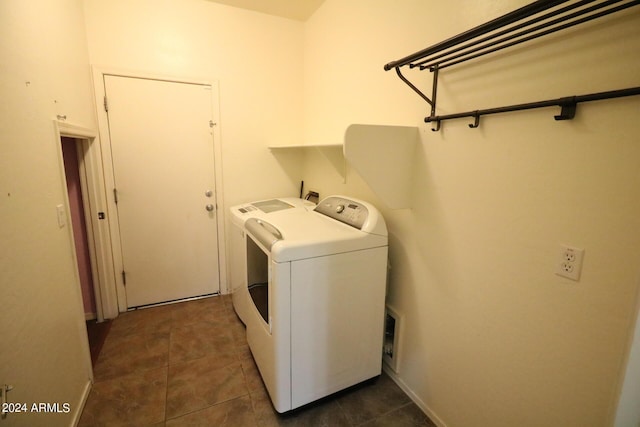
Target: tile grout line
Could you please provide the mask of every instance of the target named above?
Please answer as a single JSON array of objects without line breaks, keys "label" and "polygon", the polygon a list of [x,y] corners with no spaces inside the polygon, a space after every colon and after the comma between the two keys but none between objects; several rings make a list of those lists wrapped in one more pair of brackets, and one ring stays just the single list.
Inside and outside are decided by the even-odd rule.
[{"label": "tile grout line", "polygon": [[[172,323],[170,328],[169,339],[168,364],[167,367],[167,387],[165,395],[165,413],[164,422],[177,419],[195,413],[206,410],[213,407],[247,397],[251,397],[246,376],[241,361],[238,348],[235,345],[235,341],[230,331],[227,332],[231,338],[231,340],[234,350],[234,355],[237,363],[238,363],[243,376],[244,385],[247,392],[246,394],[225,400],[217,402],[212,405],[190,411],[171,418],[168,418],[167,408],[169,387],[169,371],[171,364],[171,338],[173,330],[178,328]],[[229,314],[229,308],[223,300],[223,305],[220,311],[225,314]],[[208,357],[205,355],[201,357],[184,361],[179,361],[176,363],[187,363]],[[254,419],[256,419],[255,411],[252,404],[252,412],[254,416]],[[223,366],[217,368],[222,368]]]},{"label": "tile grout line", "polygon": [[[354,427],[363,426],[364,426],[374,421],[382,418],[396,411],[398,411],[403,408],[410,406],[415,403],[411,401],[410,401],[401,405],[389,410],[374,417],[359,424],[354,424]],[[429,426],[429,424],[425,424],[425,426]]]},{"label": "tile grout line", "polygon": [[356,425],[349,413],[346,411],[339,399],[335,401],[342,412],[345,416],[351,426],[356,426]]},{"label": "tile grout line", "polygon": [[235,397],[225,400],[217,402],[211,405],[196,409],[190,411],[171,418],[165,418],[164,422],[166,423],[167,421],[174,420],[193,414],[199,412],[207,410],[214,407],[232,402],[249,396],[249,394]]}]

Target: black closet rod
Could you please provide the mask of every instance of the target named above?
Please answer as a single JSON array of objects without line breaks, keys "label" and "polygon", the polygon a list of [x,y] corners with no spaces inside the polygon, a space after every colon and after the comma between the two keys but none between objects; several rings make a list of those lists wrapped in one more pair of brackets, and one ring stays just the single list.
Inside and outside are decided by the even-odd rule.
[{"label": "black closet rod", "polygon": [[435,122],[438,124],[437,129],[432,130],[438,130],[441,121],[467,117],[475,118],[475,123],[468,126],[474,128],[479,126],[479,116],[501,113],[539,108],[554,106],[558,106],[562,107],[561,114],[553,117],[557,120],[566,120],[574,118],[576,103],[640,95],[640,87],[634,87],[632,88],[609,91],[577,96],[567,97],[550,100],[486,109],[453,114],[426,117],[424,122]]},{"label": "black closet rod", "polygon": [[532,3],[460,34],[430,47],[422,50],[399,60],[390,62],[383,67],[386,71],[406,65],[412,62],[472,39],[538,13],[545,10],[568,1],[569,0],[538,0]]},{"label": "black closet rod", "polygon": [[577,3],[570,5],[564,7],[524,22],[496,33],[491,34],[480,39],[474,40],[468,43],[443,52],[435,56],[430,55],[420,58],[419,62],[409,64],[410,68],[412,68],[420,66],[421,70],[431,67],[433,64],[423,65],[432,62],[438,59],[450,56],[457,52],[463,51],[470,48],[511,33],[515,31],[556,16],[578,8],[595,1],[596,0],[582,0]]},{"label": "black closet rod", "polygon": [[[530,29],[513,34],[503,38],[460,53],[456,55],[448,56],[437,62],[430,62],[431,60],[421,61],[420,69],[422,70],[436,66],[442,69],[482,56],[519,44],[578,25],[597,19],[602,17],[640,4],[640,0],[637,0],[601,11],[563,24],[564,20],[576,18],[589,13],[594,12],[620,2],[622,0],[610,0],[605,2],[537,26]],[[450,52],[441,56],[449,55],[454,52]],[[528,32],[533,32],[533,34],[527,36]],[[540,32],[534,32],[538,30],[545,30]],[[562,25],[553,26],[557,24],[562,24]],[[410,64],[411,68],[415,65]]]}]

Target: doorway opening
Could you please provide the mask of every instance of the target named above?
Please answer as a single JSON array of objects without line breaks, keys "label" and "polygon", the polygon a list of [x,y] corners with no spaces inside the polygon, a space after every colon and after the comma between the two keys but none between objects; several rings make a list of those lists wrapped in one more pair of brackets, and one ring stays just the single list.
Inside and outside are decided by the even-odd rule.
[{"label": "doorway opening", "polygon": [[76,280],[74,285],[78,298],[78,305],[69,309],[77,310],[79,326],[87,326],[86,354],[88,363],[95,363],[99,351],[110,326],[107,320],[118,316],[117,297],[113,269],[112,243],[106,218],[106,199],[102,161],[101,147],[95,130],[74,125],[59,117],[53,123],[58,151],[60,172],[65,196],[63,205],[58,206],[60,227],[66,227],[71,246]]},{"label": "doorway opening", "polygon": [[60,137],[67,192],[69,213],[74,243],[77,268],[80,285],[92,365],[95,365],[111,325],[111,320],[98,319],[98,301],[95,293],[99,291],[94,276],[97,266],[92,263],[91,246],[94,241],[92,230],[88,225],[90,208],[88,204],[86,171],[83,160],[83,144],[88,144],[87,140],[64,136]]},{"label": "doorway opening", "polygon": [[77,146],[83,142],[73,138],[62,136],[61,141],[68,198],[74,240],[76,252],[76,256],[85,316],[85,320],[97,320],[97,315],[95,294],[89,245],[89,232],[87,227],[84,196],[82,190],[81,172]]}]

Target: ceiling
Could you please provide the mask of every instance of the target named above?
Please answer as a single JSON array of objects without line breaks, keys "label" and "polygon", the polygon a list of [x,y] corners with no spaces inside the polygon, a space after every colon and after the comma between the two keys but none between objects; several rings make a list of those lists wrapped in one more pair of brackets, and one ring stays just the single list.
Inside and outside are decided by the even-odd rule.
[{"label": "ceiling", "polygon": [[325,0],[208,0],[214,2],[231,6],[255,11],[286,18],[301,21],[306,21],[318,8]]}]

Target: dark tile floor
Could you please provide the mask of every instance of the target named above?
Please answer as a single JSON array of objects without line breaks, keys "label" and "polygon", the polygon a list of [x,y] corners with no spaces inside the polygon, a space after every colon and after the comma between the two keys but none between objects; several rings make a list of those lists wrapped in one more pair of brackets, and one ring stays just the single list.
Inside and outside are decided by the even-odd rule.
[{"label": "dark tile floor", "polygon": [[230,297],[222,296],[124,313],[115,319],[94,369],[95,380],[79,424],[85,426],[309,426],[433,426],[431,422],[385,373],[379,378],[284,415],[277,414],[272,406],[246,342],[244,327],[233,311]]},{"label": "dark tile floor", "polygon": [[98,323],[94,320],[88,320],[86,323],[87,333],[89,341],[92,364],[95,367],[99,353],[100,354],[102,347],[110,329],[111,324],[110,320]]}]

